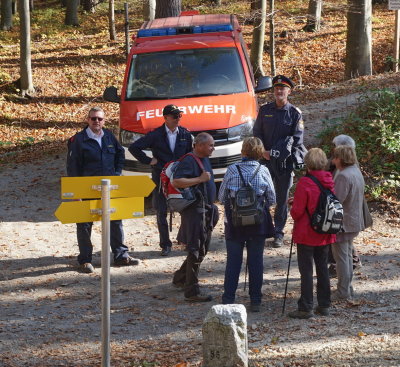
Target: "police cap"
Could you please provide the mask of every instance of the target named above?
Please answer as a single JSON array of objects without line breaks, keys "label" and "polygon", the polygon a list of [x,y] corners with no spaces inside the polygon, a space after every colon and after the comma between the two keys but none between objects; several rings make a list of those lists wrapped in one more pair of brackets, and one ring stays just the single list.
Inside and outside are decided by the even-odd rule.
[{"label": "police cap", "polygon": [[294,84],[292,80],[282,75],[278,75],[274,77],[272,81],[274,87],[276,86],[280,86],[287,87],[291,89],[293,89],[295,85]]},{"label": "police cap", "polygon": [[184,111],[179,110],[179,109],[176,105],[170,104],[168,105],[166,105],[163,109],[163,115],[178,115],[182,113]]}]

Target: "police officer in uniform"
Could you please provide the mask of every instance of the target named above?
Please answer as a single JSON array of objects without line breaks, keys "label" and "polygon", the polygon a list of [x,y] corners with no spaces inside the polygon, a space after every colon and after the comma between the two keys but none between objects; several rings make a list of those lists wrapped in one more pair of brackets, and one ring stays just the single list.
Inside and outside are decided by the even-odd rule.
[{"label": "police officer in uniform", "polygon": [[[168,162],[178,159],[185,154],[192,151],[192,137],[189,131],[183,127],[178,125],[183,114],[176,105],[171,104],[164,107],[163,112],[164,122],[161,126],[150,132],[136,141],[128,148],[130,153],[141,163],[150,165],[152,170],[152,179],[156,185],[152,195],[152,202],[157,214],[157,223],[158,227],[161,251],[161,256],[168,256],[171,251],[172,243],[169,237],[167,214],[167,203],[163,193],[160,189],[160,175],[164,165]],[[153,157],[149,157],[143,150],[151,149]]]},{"label": "police officer in uniform", "polygon": [[289,78],[282,75],[278,75],[273,78],[273,89],[275,101],[261,106],[253,130],[254,136],[260,138],[264,145],[265,151],[264,153],[265,163],[269,170],[273,179],[276,193],[276,205],[274,217],[275,235],[272,246],[277,248],[282,246],[284,233],[283,230],[286,223],[288,210],[287,201],[290,189],[293,183],[293,172],[294,168],[299,169],[303,167],[303,159],[306,152],[303,143],[303,134],[304,126],[301,111],[288,101],[288,97],[294,87],[294,83]]}]

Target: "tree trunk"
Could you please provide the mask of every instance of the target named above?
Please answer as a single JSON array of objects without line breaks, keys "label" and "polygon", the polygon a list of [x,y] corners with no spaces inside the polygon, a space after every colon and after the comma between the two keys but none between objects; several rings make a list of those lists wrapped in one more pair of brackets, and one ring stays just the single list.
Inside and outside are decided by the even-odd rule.
[{"label": "tree trunk", "polygon": [[20,20],[20,72],[21,88],[21,92],[23,96],[31,94],[35,92],[32,79],[31,59],[30,38],[30,19],[29,4],[29,0],[20,0],[19,6]]},{"label": "tree trunk", "polygon": [[276,70],[275,49],[275,9],[274,0],[269,0],[270,15],[270,38],[269,36],[270,42],[269,53],[270,57],[271,75],[271,76],[275,76],[276,74]]},{"label": "tree trunk", "polygon": [[78,26],[79,26],[78,15],[78,10],[79,0],[66,0],[66,10],[65,25]]},{"label": "tree trunk", "polygon": [[1,0],[1,12],[0,29],[6,31],[10,30],[12,27],[12,0]]},{"label": "tree trunk", "polygon": [[114,0],[109,0],[109,10],[108,14],[109,20],[109,27],[110,39],[111,41],[115,41],[117,39],[116,35],[115,22],[114,1]]},{"label": "tree trunk", "polygon": [[262,64],[263,58],[264,44],[265,34],[266,12],[266,0],[260,0],[260,8],[256,14],[254,26],[253,31],[253,36],[251,48],[250,58],[254,73],[255,77],[257,78],[264,75],[263,65]]},{"label": "tree trunk", "polygon": [[95,13],[97,4],[97,1],[95,0],[82,0],[82,2],[83,10],[90,13]]},{"label": "tree trunk", "polygon": [[307,32],[316,32],[320,30],[321,22],[322,4],[322,0],[309,0],[308,12],[307,17],[307,23],[303,30]]},{"label": "tree trunk", "polygon": [[348,0],[347,27],[346,55],[345,66],[345,77],[349,79],[365,75],[372,75],[372,23],[371,19],[372,15],[372,7],[371,0]]},{"label": "tree trunk", "polygon": [[180,15],[181,11],[181,0],[156,0],[156,5],[155,18],[175,17]]},{"label": "tree trunk", "polygon": [[155,19],[156,4],[156,0],[144,0],[143,3],[143,10],[144,20],[148,20],[150,21]]}]

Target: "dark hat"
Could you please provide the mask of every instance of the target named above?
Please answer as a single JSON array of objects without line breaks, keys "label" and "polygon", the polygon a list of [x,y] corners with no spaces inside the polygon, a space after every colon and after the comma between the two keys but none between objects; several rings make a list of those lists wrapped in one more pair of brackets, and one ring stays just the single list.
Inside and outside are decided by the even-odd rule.
[{"label": "dark hat", "polygon": [[179,110],[179,108],[175,105],[169,104],[171,105],[166,105],[163,109],[163,115],[176,115],[181,113],[184,111]]},{"label": "dark hat", "polygon": [[294,84],[292,80],[282,75],[278,75],[274,77],[272,81],[274,87],[277,86],[290,87],[288,88],[293,89],[295,85]]}]

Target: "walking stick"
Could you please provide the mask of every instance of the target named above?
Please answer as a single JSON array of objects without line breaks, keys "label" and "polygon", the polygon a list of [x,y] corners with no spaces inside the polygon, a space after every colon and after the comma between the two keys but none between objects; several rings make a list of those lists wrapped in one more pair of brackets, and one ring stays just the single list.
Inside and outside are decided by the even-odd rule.
[{"label": "walking stick", "polygon": [[293,237],[292,235],[290,250],[288,265],[286,281],[285,289],[284,294],[284,298],[282,310],[282,316],[284,315],[286,302],[287,291],[289,275],[290,268],[291,262],[292,251],[293,245]]}]

